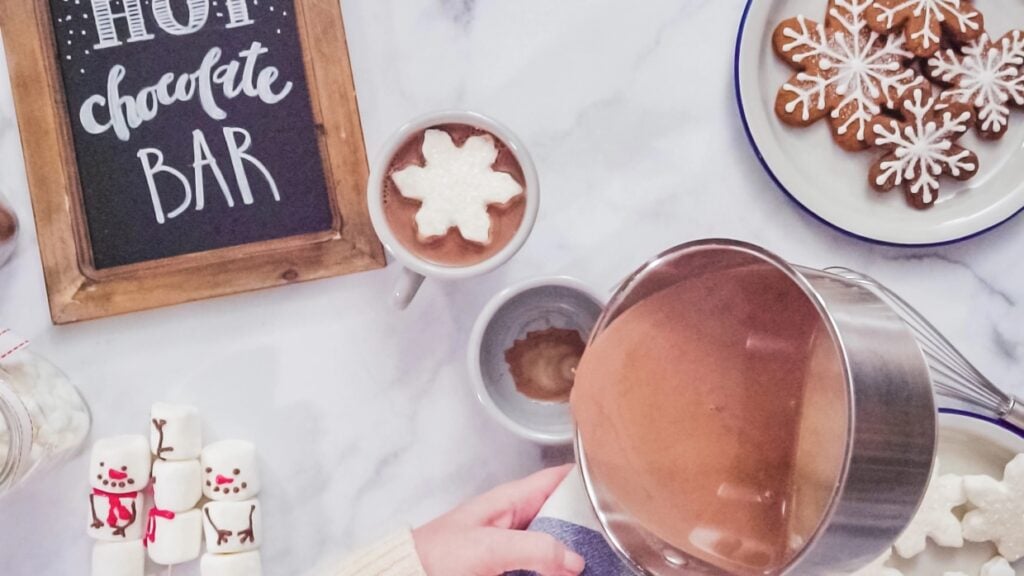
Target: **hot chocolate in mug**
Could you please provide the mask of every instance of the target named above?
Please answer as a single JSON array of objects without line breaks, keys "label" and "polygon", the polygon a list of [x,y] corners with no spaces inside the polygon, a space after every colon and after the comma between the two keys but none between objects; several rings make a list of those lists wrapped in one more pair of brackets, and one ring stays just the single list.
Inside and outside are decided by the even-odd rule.
[{"label": "hot chocolate in mug", "polygon": [[[403,310],[411,302],[425,279],[458,280],[490,272],[510,260],[525,243],[536,221],[540,200],[539,181],[533,161],[520,139],[502,124],[481,114],[464,111],[448,111],[425,115],[406,124],[389,139],[372,168],[368,185],[368,208],[374,228],[386,248],[403,267],[402,274],[391,295],[395,306]],[[425,183],[436,188],[439,181],[462,191],[439,199],[413,198],[412,185]],[[480,189],[499,190],[498,200],[485,204],[486,217],[481,226],[482,210],[472,211],[473,200],[464,199],[477,193],[473,185],[479,181]],[[440,204],[450,212],[422,214],[427,202],[432,202],[431,211]],[[403,179],[405,172],[416,172],[417,182]],[[446,220],[451,213],[464,219]],[[509,192],[506,197],[500,196],[502,190]],[[428,223],[432,228],[424,233]]]}]

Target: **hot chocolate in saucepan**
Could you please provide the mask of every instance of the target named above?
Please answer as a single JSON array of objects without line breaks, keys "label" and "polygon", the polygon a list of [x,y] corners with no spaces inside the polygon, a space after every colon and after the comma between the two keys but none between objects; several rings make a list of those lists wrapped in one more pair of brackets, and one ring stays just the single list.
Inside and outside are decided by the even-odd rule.
[{"label": "hot chocolate in saucepan", "polygon": [[[438,265],[456,267],[472,266],[492,258],[510,243],[523,223],[526,210],[526,185],[523,168],[508,145],[492,133],[467,124],[443,124],[415,133],[394,155],[388,167],[382,189],[382,201],[388,226],[402,246],[418,257]],[[474,178],[484,187],[496,183],[497,188],[504,189],[509,198],[485,205],[488,222],[470,219],[479,233],[467,240],[463,227],[434,218],[431,223],[436,228],[424,231],[422,211],[429,200],[424,200],[412,184],[421,184],[420,188],[453,186],[468,189],[468,194],[449,194],[444,200],[448,211],[464,217],[474,204],[472,184]],[[488,170],[481,172],[473,161],[482,158],[489,160]],[[407,176],[418,171],[419,182],[412,182]],[[431,140],[441,145],[430,149]],[[422,169],[431,169],[428,175]]]},{"label": "hot chocolate in saucepan", "polygon": [[841,476],[845,451],[833,449],[843,440],[848,425],[842,360],[822,317],[802,290],[779,270],[767,264],[713,273],[671,286],[629,308],[592,341],[579,366],[571,399],[593,478],[607,489],[619,506],[652,533],[690,555],[735,575],[775,574],[793,560],[822,523]]}]

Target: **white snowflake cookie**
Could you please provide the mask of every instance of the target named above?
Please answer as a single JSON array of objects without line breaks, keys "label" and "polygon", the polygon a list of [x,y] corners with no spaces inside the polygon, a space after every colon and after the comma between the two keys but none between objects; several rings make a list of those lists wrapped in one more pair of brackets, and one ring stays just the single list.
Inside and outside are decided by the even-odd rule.
[{"label": "white snowflake cookie", "polygon": [[853,573],[851,576],[904,576],[901,570],[885,565],[890,559],[892,554],[891,550],[887,550],[885,553],[868,565]]},{"label": "white snowflake cookie", "polygon": [[968,0],[875,0],[868,12],[868,24],[879,33],[887,33],[902,30],[908,49],[918,56],[927,57],[932,55],[941,48],[942,38],[947,37],[959,43],[964,43],[978,38],[984,32],[984,17]]},{"label": "white snowflake cookie", "polygon": [[1016,576],[1016,572],[1007,559],[1000,556],[996,556],[982,566],[979,576]]},{"label": "white snowflake cookie", "polygon": [[450,134],[441,129],[427,129],[424,134],[422,150],[426,162],[424,166],[409,166],[392,174],[392,179],[403,197],[422,202],[415,218],[419,239],[425,242],[448,233],[454,227],[465,240],[482,245],[490,244],[492,224],[488,206],[506,204],[524,192],[523,188],[510,174],[492,169],[499,152],[492,135],[473,135],[460,147],[455,144]]},{"label": "white snowflake cookie", "polygon": [[939,52],[928,61],[928,72],[936,80],[950,87],[942,93],[943,100],[953,101],[973,106],[977,117],[976,128],[981,138],[998,139],[1004,135],[1008,126],[1011,106],[1024,106],[1024,30],[1013,30],[997,40],[992,40],[986,35],[964,46],[961,53],[951,49]]},{"label": "white snowflake cookie", "polygon": [[881,116],[872,121],[869,132],[869,143],[886,151],[872,166],[869,174],[870,184],[878,191],[888,191],[898,186],[903,186],[909,203],[918,208],[928,208],[938,199],[940,187],[940,177],[945,174],[959,180],[966,180],[974,176],[979,168],[979,160],[976,154],[960,146],[957,142],[973,125],[973,108],[956,102],[940,104],[927,88],[920,87],[902,99],[900,108],[906,120]]},{"label": "white snowflake cookie", "polygon": [[955,474],[947,474],[942,476],[933,476],[919,510],[908,527],[895,543],[896,554],[904,558],[913,558],[925,550],[929,538],[942,547],[962,547],[964,543],[960,519],[953,513],[953,509],[966,503],[967,500],[963,485],[963,477]]},{"label": "white snowflake cookie", "polygon": [[994,542],[1000,555],[1012,563],[1024,557],[1024,494],[1024,454],[1020,454],[1007,465],[1001,482],[987,476],[967,476],[964,480],[964,487],[969,501],[978,508],[968,512],[963,519],[963,535],[966,540],[974,542]]},{"label": "white snowflake cookie", "polygon": [[897,100],[914,87],[925,83],[925,79],[907,65],[914,55],[905,48],[902,36],[878,34],[868,27],[865,13],[873,0],[830,0],[826,23],[818,23],[801,16],[784,20],[774,31],[773,43],[776,53],[798,72],[779,89],[774,110],[781,120],[794,126],[807,126],[828,115],[835,141],[846,150],[862,150],[868,146],[868,124],[886,108],[895,108]]}]

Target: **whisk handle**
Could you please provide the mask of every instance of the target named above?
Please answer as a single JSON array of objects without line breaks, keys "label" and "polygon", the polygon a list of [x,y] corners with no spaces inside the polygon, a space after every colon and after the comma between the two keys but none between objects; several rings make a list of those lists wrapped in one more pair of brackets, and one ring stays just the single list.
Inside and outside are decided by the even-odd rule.
[{"label": "whisk handle", "polygon": [[1010,410],[1007,413],[1003,418],[1004,421],[1018,428],[1019,430],[1024,431],[1024,400],[1014,397]]}]

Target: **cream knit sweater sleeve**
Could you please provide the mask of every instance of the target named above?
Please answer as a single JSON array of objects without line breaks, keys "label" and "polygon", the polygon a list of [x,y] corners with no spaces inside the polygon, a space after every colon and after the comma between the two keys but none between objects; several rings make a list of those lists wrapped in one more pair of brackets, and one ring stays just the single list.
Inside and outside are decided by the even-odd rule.
[{"label": "cream knit sweater sleeve", "polygon": [[407,530],[383,540],[355,554],[342,563],[338,570],[334,571],[334,576],[426,576],[417,554],[411,532]]}]

